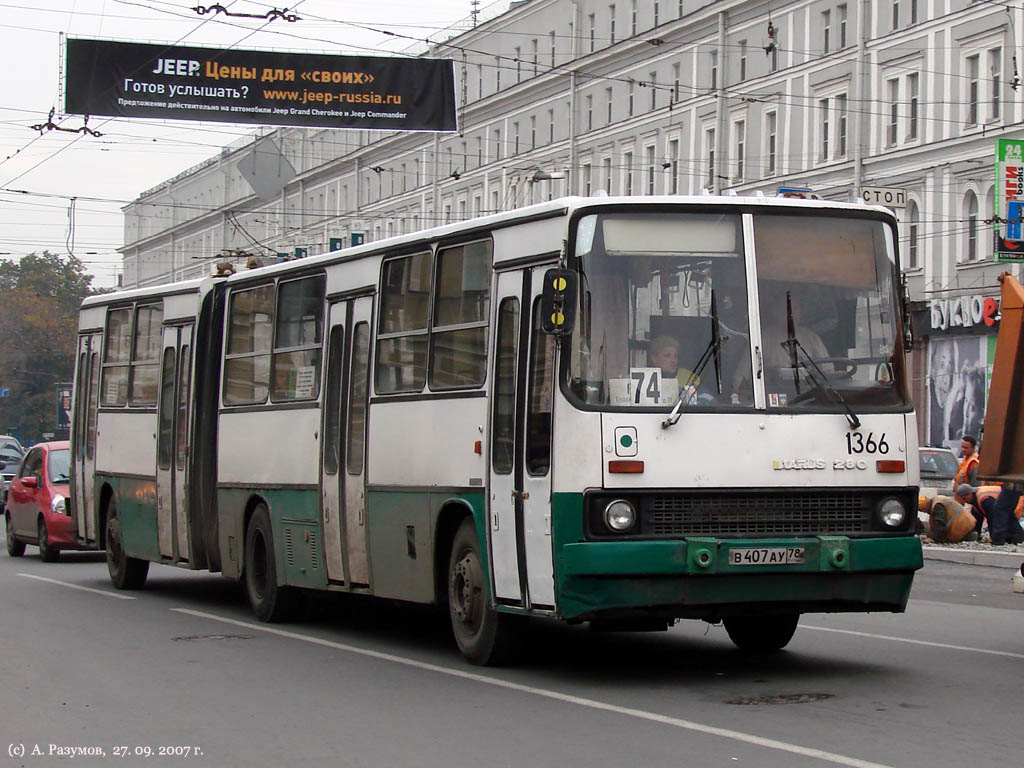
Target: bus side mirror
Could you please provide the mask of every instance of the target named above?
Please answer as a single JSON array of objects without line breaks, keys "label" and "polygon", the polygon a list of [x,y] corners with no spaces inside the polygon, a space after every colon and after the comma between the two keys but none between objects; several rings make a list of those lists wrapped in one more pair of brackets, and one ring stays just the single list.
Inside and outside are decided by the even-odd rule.
[{"label": "bus side mirror", "polygon": [[549,269],[544,276],[544,283],[541,300],[542,332],[555,335],[566,335],[573,330],[575,319],[578,278],[576,273],[567,269]]}]

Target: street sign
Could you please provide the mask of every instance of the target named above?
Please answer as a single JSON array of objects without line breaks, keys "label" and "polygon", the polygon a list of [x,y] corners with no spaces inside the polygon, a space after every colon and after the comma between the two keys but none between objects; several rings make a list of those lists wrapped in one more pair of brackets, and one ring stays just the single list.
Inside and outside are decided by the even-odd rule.
[{"label": "street sign", "polygon": [[351,242],[351,246],[356,246],[364,244],[364,233],[358,232],[354,232],[350,234]]},{"label": "street sign", "polygon": [[0,388],[0,398],[5,398],[10,396],[10,392],[9,388],[3,387],[5,388]]},{"label": "street sign", "polygon": [[58,430],[63,431],[69,430],[70,426],[72,391],[72,383],[68,382],[56,384],[57,409],[56,407],[56,426]]},{"label": "street sign", "polygon": [[338,237],[330,237],[329,240],[329,251],[333,252],[334,251],[344,248],[344,238]]},{"label": "street sign", "polygon": [[878,187],[862,187],[860,191],[860,196],[866,203],[886,206],[892,208],[906,208],[906,191],[900,188]]}]

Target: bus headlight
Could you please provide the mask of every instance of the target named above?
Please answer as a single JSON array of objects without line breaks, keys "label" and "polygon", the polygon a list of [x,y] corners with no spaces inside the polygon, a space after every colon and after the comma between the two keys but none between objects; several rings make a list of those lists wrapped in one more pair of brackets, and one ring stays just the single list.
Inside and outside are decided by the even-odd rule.
[{"label": "bus headlight", "polygon": [[615,532],[623,532],[627,531],[633,527],[636,521],[636,511],[634,507],[630,502],[620,499],[616,499],[607,504],[604,510],[603,516],[605,525],[611,530]]},{"label": "bus headlight", "polygon": [[52,499],[50,504],[51,512],[64,515],[68,514],[67,509],[66,501],[64,496],[60,494],[55,494]]},{"label": "bus headlight", "polygon": [[889,497],[882,501],[878,508],[878,518],[885,528],[898,529],[903,527],[907,518],[907,511],[904,505],[896,498]]}]

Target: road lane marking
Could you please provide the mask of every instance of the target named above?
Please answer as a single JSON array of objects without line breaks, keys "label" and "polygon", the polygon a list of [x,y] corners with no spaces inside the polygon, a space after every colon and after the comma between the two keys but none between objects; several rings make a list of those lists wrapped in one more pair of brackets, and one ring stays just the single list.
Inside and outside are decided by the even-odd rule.
[{"label": "road lane marking", "polygon": [[54,579],[26,573],[18,573],[17,575],[27,578],[75,589],[97,594],[118,599],[133,600],[138,599],[133,596],[120,594],[112,591],[92,588]]},{"label": "road lane marking", "polygon": [[750,734],[638,709],[610,704],[596,700],[508,681],[476,673],[443,666],[280,629],[262,624],[250,623],[195,610],[174,607],[171,611],[219,622],[377,659],[510,690],[682,729],[720,737],[752,745],[817,759],[854,768],[893,768],[887,765]]},{"label": "road lane marking", "polygon": [[960,651],[1019,659],[1024,659],[1024,654],[943,643],[876,634],[857,631],[807,625],[800,625],[801,629],[829,632],[882,640],[927,646]]}]

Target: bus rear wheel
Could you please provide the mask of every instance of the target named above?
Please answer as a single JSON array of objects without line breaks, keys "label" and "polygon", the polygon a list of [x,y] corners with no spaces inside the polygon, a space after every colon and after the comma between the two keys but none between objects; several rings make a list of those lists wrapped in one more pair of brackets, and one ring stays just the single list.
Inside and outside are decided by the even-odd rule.
[{"label": "bus rear wheel", "polygon": [[499,613],[489,604],[486,571],[483,565],[475,526],[471,518],[466,518],[459,527],[454,538],[448,567],[448,598],[449,614],[454,637],[462,654],[471,662],[478,665],[497,665],[511,661],[518,644],[519,617]]},{"label": "bus rear wheel", "polygon": [[127,556],[124,549],[119,520],[116,513],[116,503],[112,498],[108,506],[106,526],[106,555],[109,575],[113,584],[117,589],[126,590],[132,590],[141,589],[144,585],[149,571],[149,561]]},{"label": "bus rear wheel", "polygon": [[297,596],[294,589],[279,585],[277,580],[276,563],[271,522],[267,508],[261,504],[254,511],[246,535],[244,584],[247,597],[254,615],[260,620],[266,622],[278,622],[294,617],[297,607]]},{"label": "bus rear wheel", "polygon": [[740,616],[724,617],[723,622],[730,638],[737,647],[744,651],[761,652],[777,651],[785,647],[793,637],[799,620],[799,614],[783,614],[779,615],[753,616]]}]

